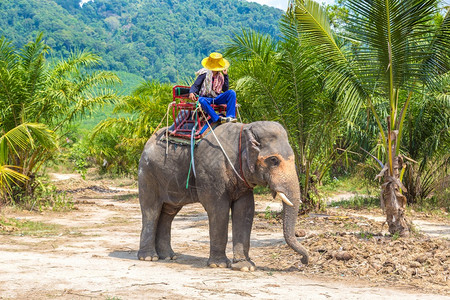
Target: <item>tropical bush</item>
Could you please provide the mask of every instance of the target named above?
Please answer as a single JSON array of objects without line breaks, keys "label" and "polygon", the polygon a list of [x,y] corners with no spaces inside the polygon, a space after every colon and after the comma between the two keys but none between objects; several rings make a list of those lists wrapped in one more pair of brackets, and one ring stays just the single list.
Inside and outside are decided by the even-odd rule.
[{"label": "tropical bush", "polygon": [[[408,226],[404,216],[406,198],[403,194],[407,189],[401,182],[405,168],[405,151],[404,142],[405,120],[413,103],[431,93],[438,92],[442,77],[449,71],[450,19],[448,8],[443,18],[435,18],[439,13],[439,1],[403,0],[348,0],[342,2],[348,10],[348,22],[338,32],[344,39],[344,46],[335,36],[323,8],[313,1],[292,0],[290,12],[297,22],[293,26],[306,44],[314,51],[314,57],[324,63],[326,75],[323,82],[346,107],[351,108],[347,120],[353,121],[360,108],[367,108],[375,119],[378,127],[379,138],[376,149],[383,148],[385,155],[382,160],[382,169],[378,177],[382,179],[382,206],[386,211],[390,233],[408,234]],[[383,115],[388,115],[384,120]]]},{"label": "tropical bush", "polygon": [[137,167],[142,150],[146,142],[157,129],[166,126],[169,119],[172,119],[169,109],[169,105],[172,101],[172,85],[151,81],[144,81],[134,90],[131,96],[124,97],[116,103],[113,112],[118,117],[111,117],[104,120],[95,127],[88,146],[90,155],[94,158],[100,168],[103,172],[136,174]]},{"label": "tropical bush", "polygon": [[1,136],[0,143],[0,163],[2,171],[0,184],[1,202],[7,202],[11,200],[18,202],[23,196],[32,195],[35,188],[35,177],[40,168],[58,151],[58,141],[65,136],[68,124],[88,113],[95,107],[111,101],[117,97],[116,93],[108,87],[119,82],[117,76],[109,72],[95,71],[89,69],[100,64],[100,58],[90,52],[80,51],[71,54],[69,58],[49,62],[46,58],[50,50],[48,46],[43,42],[43,35],[39,34],[35,41],[29,43],[18,49],[4,38],[0,38],[0,110],[1,114],[0,129]]},{"label": "tropical bush", "polygon": [[346,150],[340,151],[336,150],[334,146],[336,139],[342,131],[343,123],[339,117],[340,107],[334,96],[329,93],[322,85],[323,76],[319,74],[322,67],[318,63],[311,52],[300,46],[301,40],[295,27],[294,20],[291,15],[284,15],[281,24],[282,37],[278,39],[252,31],[243,30],[241,34],[233,36],[225,54],[233,60],[232,71],[239,102],[242,106],[241,111],[245,121],[254,121],[262,119],[279,121],[287,130],[290,142],[294,149],[296,164],[300,177],[302,201],[307,209],[321,207],[317,194],[316,185],[321,181],[334,160],[338,158]]},{"label": "tropical bush", "polygon": [[408,229],[404,216],[407,188],[402,182],[407,163],[414,162],[418,165],[410,167],[407,175],[416,186],[407,195],[414,198],[419,184],[421,197],[434,191],[434,187],[448,178],[448,149],[448,83],[450,36],[450,20],[448,8],[444,16],[440,16],[440,1],[400,0],[356,0],[338,1],[345,9],[333,9],[334,22],[332,26],[326,9],[312,0],[291,0],[288,10],[281,20],[281,38],[245,31],[231,39],[227,54],[236,59],[233,70],[240,99],[244,104],[241,110],[249,120],[268,119],[280,121],[289,132],[289,137],[295,149],[297,162],[304,201],[310,206],[314,180],[320,181],[333,162],[341,155],[356,151],[365,153],[379,162],[378,177],[382,179],[382,206],[386,211],[391,232],[407,233]]}]

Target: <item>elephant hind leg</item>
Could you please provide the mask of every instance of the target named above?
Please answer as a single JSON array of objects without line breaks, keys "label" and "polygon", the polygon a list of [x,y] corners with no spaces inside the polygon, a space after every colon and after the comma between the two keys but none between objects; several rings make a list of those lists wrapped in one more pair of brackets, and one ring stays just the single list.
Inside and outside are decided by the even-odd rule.
[{"label": "elephant hind leg", "polygon": [[165,203],[162,208],[161,214],[158,223],[156,235],[156,250],[158,255],[160,259],[176,259],[175,253],[172,249],[171,244],[171,225],[173,220],[176,215],[182,208],[174,206]]}]

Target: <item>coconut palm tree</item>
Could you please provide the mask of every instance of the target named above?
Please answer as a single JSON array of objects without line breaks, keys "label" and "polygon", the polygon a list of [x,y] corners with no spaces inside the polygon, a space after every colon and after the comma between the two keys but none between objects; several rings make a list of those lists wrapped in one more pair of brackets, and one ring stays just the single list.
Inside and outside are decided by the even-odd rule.
[{"label": "coconut palm tree", "polygon": [[409,203],[413,203],[422,202],[431,197],[438,191],[442,191],[450,187],[450,101],[450,72],[439,78],[436,91],[412,96],[421,98],[411,102],[409,111],[405,118],[405,133],[403,147],[403,151],[407,154],[410,159],[406,161],[407,167],[403,179],[404,184],[407,188],[406,196]]},{"label": "coconut palm tree", "polygon": [[5,133],[1,131],[0,142],[0,202],[6,202],[7,198],[12,197],[13,193],[13,186],[21,187],[29,178],[27,175],[23,174],[23,170],[20,166],[8,164],[12,161],[27,149],[34,149],[39,144],[47,150],[53,149],[57,147],[54,132],[50,131],[46,126],[42,124],[23,123]]},{"label": "coconut palm tree", "polygon": [[[50,49],[43,41],[43,35],[39,34],[35,40],[18,49],[4,38],[0,38],[0,95],[1,133],[8,136],[8,132],[17,132],[26,127],[28,131],[33,130],[35,137],[43,136],[47,129],[54,133],[47,136],[54,139],[52,143],[48,143],[48,139],[35,138],[36,143],[30,143],[25,147],[16,147],[2,163],[8,165],[15,166],[14,170],[24,175],[21,179],[32,178],[40,168],[56,151],[57,140],[64,136],[64,127],[75,119],[91,111],[94,107],[111,101],[117,97],[116,93],[107,87],[119,82],[117,76],[110,72],[96,71],[89,70],[100,64],[100,58],[92,53],[81,51],[74,52],[68,59],[55,60],[57,63],[49,63],[46,59]],[[31,193],[31,183],[29,179],[23,187],[26,192]],[[13,144],[7,144],[6,148],[11,148]],[[23,127],[22,124],[36,124]]]},{"label": "coconut palm tree", "polygon": [[332,161],[341,155],[334,147],[334,143],[342,128],[339,116],[340,108],[334,96],[327,93],[321,84],[323,78],[318,71],[322,68],[314,58],[313,53],[303,46],[295,19],[288,14],[283,17],[281,25],[282,37],[278,42],[273,38],[256,32],[243,30],[241,34],[233,36],[227,48],[226,56],[233,59],[232,70],[242,114],[246,120],[252,121],[257,119],[278,120],[287,130],[290,141],[295,150],[297,168],[300,174],[300,181],[303,209],[320,208],[315,186],[320,181],[330,166]]},{"label": "coconut palm tree", "polygon": [[[343,3],[349,11],[349,23],[339,32],[347,42],[347,47],[340,47],[330,27],[324,10],[318,3],[308,0],[290,0],[289,11],[297,20],[302,36],[314,52],[316,57],[326,65],[324,83],[333,90],[339,101],[348,107],[353,106],[356,113],[362,105],[371,110],[379,128],[380,144],[384,147],[386,155],[384,166],[378,177],[383,180],[381,195],[381,201],[386,213],[390,232],[408,235],[409,229],[404,213],[406,199],[403,193],[406,189],[400,179],[404,169],[404,157],[401,152],[405,117],[411,102],[421,98],[415,96],[426,90],[432,90],[436,88],[438,78],[449,71],[450,27],[449,9],[441,22],[435,22],[434,18],[438,11],[439,0],[348,0]],[[387,109],[387,120],[380,118],[381,113],[376,108],[384,105]]]}]

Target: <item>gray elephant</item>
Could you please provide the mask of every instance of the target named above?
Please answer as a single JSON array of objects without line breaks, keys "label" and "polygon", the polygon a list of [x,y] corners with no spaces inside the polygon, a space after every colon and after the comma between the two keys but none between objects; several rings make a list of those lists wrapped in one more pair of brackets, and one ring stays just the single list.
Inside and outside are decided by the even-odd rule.
[{"label": "gray elephant", "polygon": [[[210,133],[195,147],[194,157],[196,176],[190,175],[187,190],[186,183],[191,159],[190,147],[177,145],[169,143],[166,156],[166,141],[161,140],[165,134],[165,129],[160,130],[150,138],[146,144],[139,163],[139,198],[142,214],[142,227],[138,257],[142,260],[174,259],[175,255],[171,245],[171,223],[176,215],[185,204],[200,202],[206,210],[209,219],[210,251],[208,267],[230,267],[244,271],[254,270],[255,266],[249,257],[250,237],[254,214],[254,203],[253,186],[268,186],[274,197],[279,194],[283,200],[283,230],[285,239],[288,245],[302,255],[301,263],[308,264],[308,253],[295,238],[295,226],[300,200],[300,192],[293,151],[288,142],[287,133],[279,123],[262,121],[248,124],[228,123],[219,126],[213,131],[217,137]],[[233,263],[228,259],[225,252],[228,238],[228,227],[230,208],[232,217]],[[218,139],[227,157],[221,149],[217,140]]]}]

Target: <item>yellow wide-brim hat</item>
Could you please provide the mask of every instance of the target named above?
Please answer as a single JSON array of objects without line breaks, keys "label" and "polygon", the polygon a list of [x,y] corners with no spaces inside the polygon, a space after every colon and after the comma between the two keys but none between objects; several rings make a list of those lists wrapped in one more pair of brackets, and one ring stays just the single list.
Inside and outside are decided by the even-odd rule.
[{"label": "yellow wide-brim hat", "polygon": [[222,71],[229,68],[230,62],[223,58],[222,54],[215,52],[214,52],[209,55],[209,57],[204,58],[201,63],[204,67],[212,71]]}]

